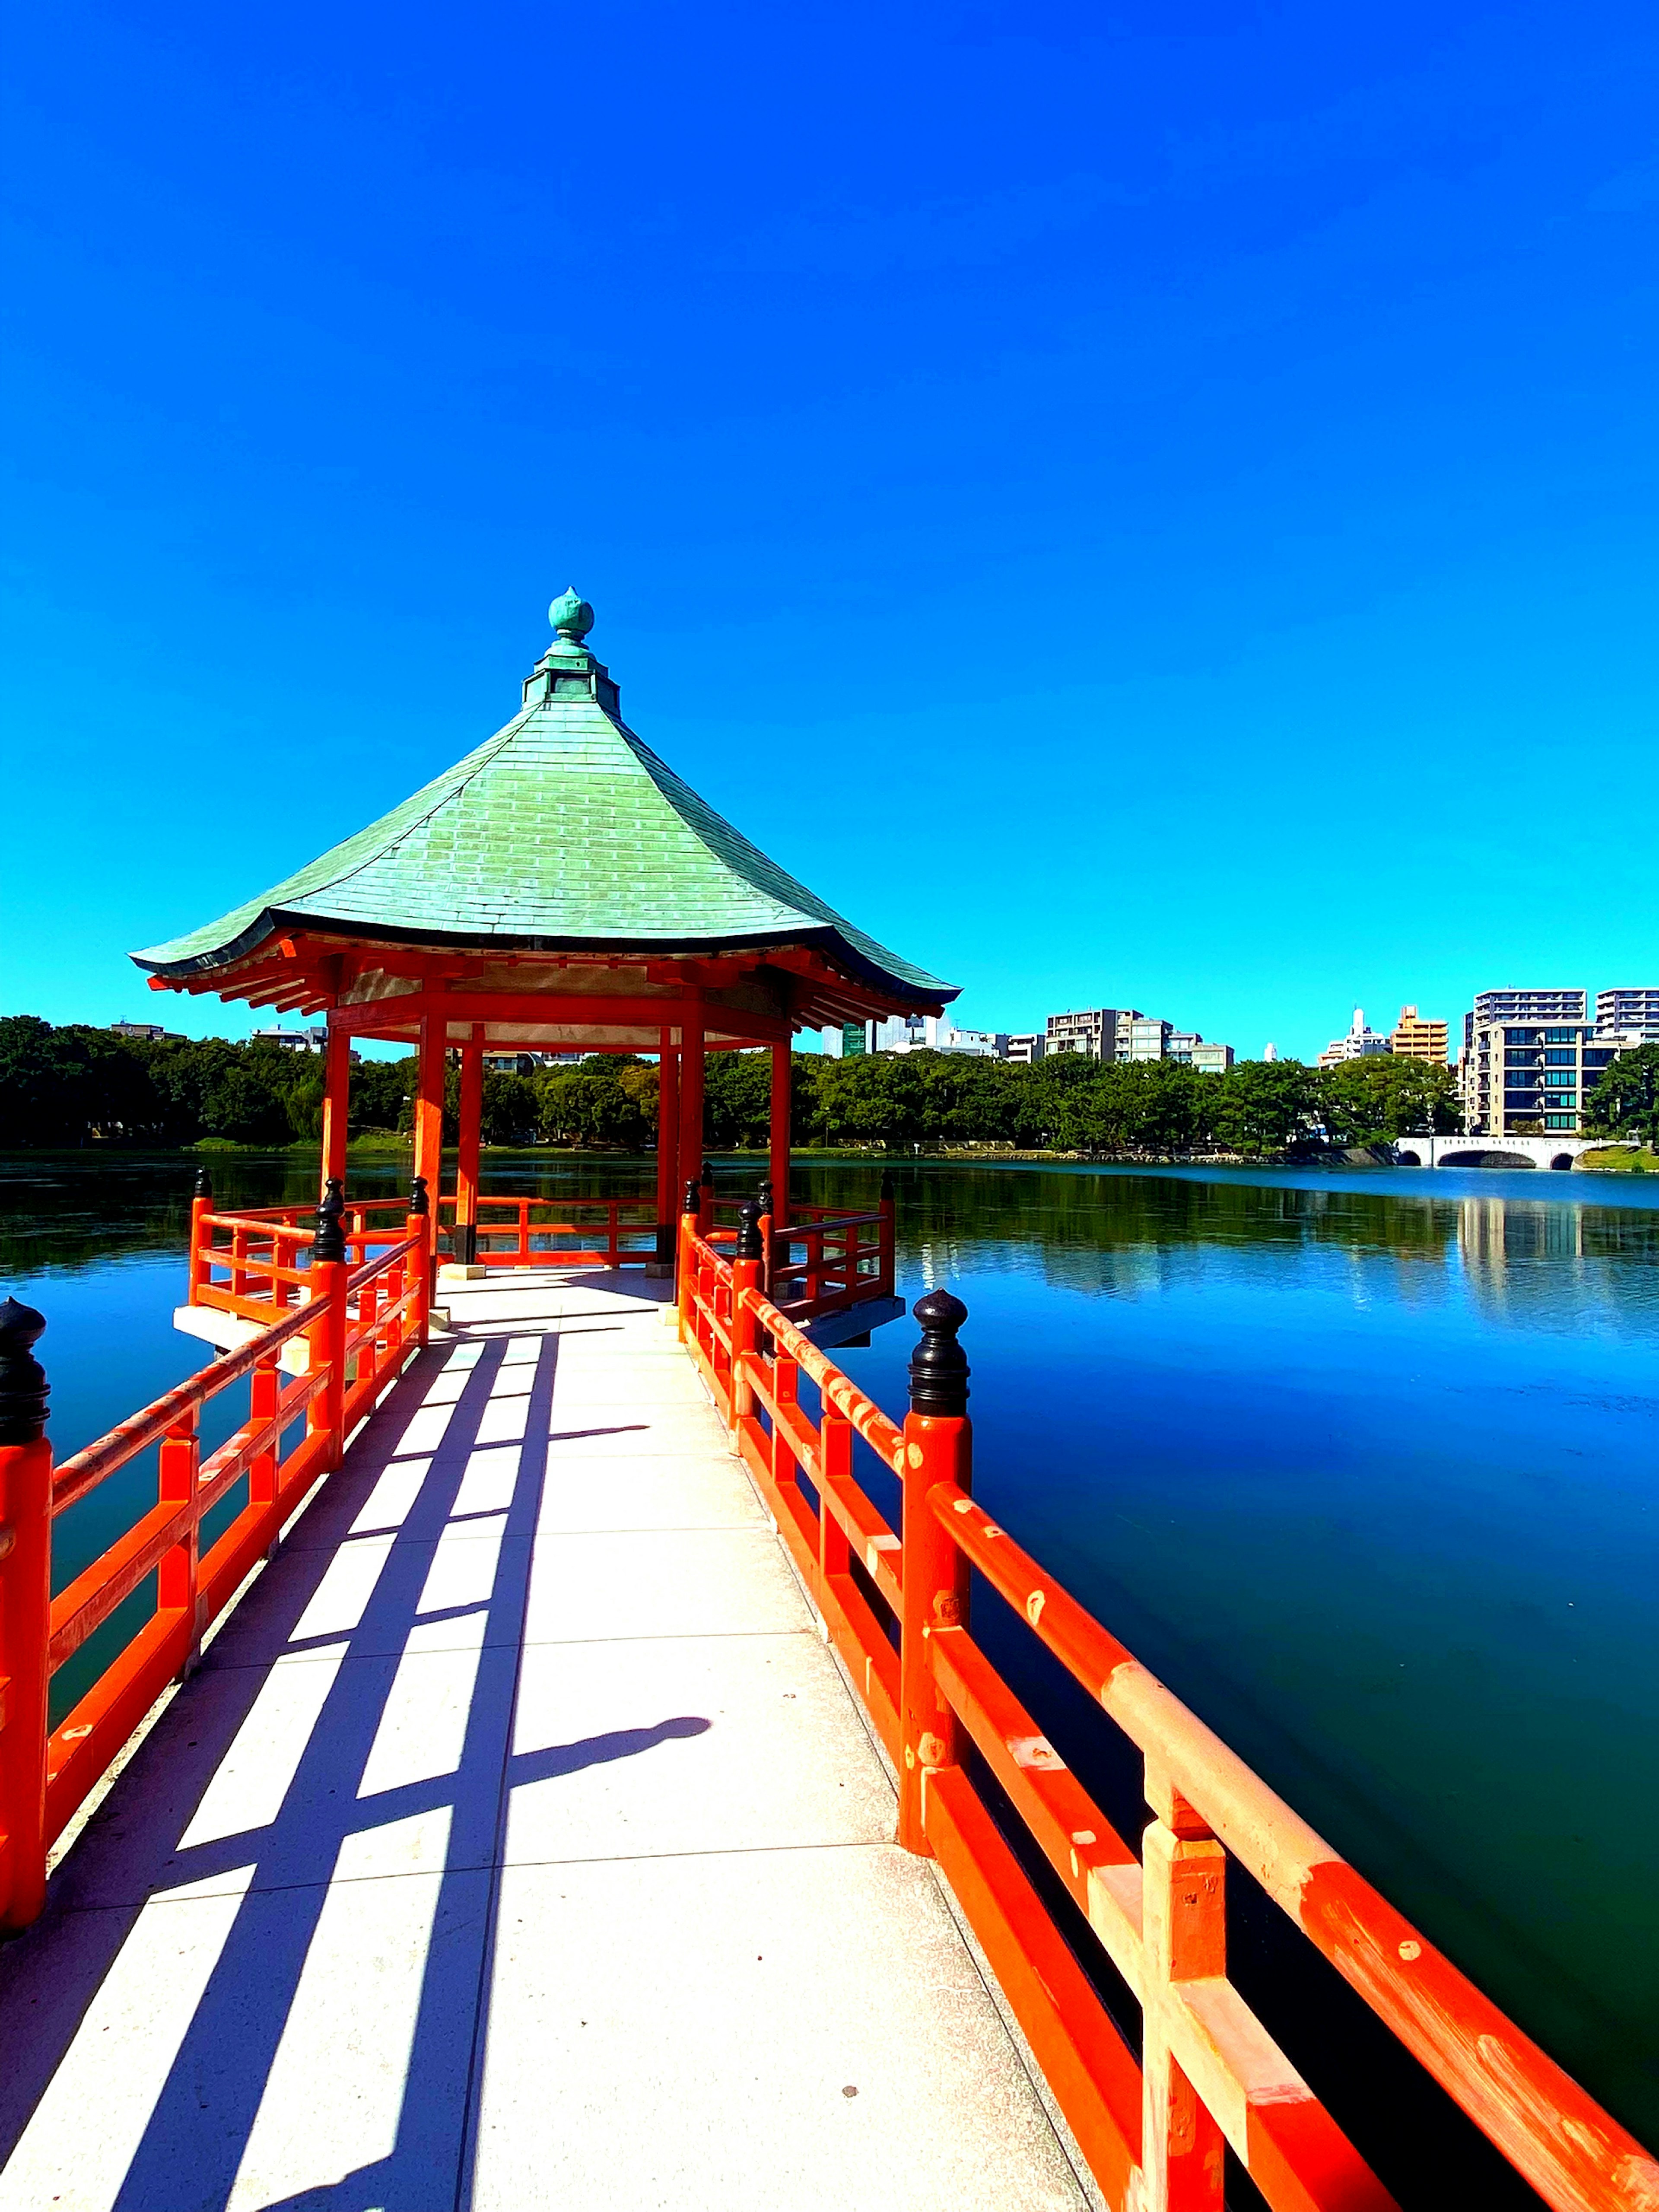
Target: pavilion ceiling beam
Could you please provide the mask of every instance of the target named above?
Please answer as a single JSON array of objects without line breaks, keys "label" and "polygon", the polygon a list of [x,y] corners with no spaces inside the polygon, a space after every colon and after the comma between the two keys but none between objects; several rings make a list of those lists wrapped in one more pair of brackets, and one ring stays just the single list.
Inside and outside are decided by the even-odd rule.
[{"label": "pavilion ceiling beam", "polygon": [[[414,994],[393,1001],[398,1024],[412,1024],[426,1014],[458,1024],[473,1021],[511,1026],[622,1027],[656,1030],[665,1023],[677,1026],[685,1011],[681,1001],[623,995],[446,992]],[[785,1018],[703,1002],[704,1020],[712,1030],[764,1042],[787,1038],[791,1028]],[[366,1033],[373,1024],[388,1018],[388,1003],[383,1001],[337,1006],[331,1011],[331,1024]]]}]

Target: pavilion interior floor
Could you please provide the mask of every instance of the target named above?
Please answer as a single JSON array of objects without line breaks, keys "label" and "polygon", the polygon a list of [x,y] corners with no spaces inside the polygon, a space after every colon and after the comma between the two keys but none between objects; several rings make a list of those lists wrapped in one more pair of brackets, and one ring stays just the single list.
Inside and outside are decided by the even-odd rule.
[{"label": "pavilion interior floor", "polygon": [[0,1954],[0,2207],[6,2212],[185,2212],[228,2206],[431,2212],[453,2208],[1075,2208],[1091,2202],[929,1865],[896,1849],[890,1783],[767,1518],[658,1304],[638,1275],[525,1273],[447,1292],[453,1326],[397,1384],[173,1699],[64,1860],[42,1922]]}]

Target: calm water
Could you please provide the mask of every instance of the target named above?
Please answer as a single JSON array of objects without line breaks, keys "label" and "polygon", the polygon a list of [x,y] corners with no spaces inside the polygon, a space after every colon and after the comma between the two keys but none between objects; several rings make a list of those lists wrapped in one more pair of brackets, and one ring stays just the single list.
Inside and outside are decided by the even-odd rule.
[{"label": "calm water", "polygon": [[[1638,2134],[1659,2139],[1659,1679],[1654,1613],[1659,1563],[1659,1180],[1472,1172],[1134,1171],[914,1164],[898,1169],[902,1291],[946,1283],[969,1302],[978,1493],[1012,1531]],[[205,1350],[175,1334],[191,1163],[34,1157],[0,1162],[0,1279],[46,1313],[56,1447],[64,1455],[194,1368]],[[587,1162],[487,1157],[485,1186],[611,1194],[649,1188],[650,1163]],[[222,1204],[310,1195],[312,1164],[287,1158],[215,1164]],[[133,1508],[112,1485],[59,1524],[60,1580],[91,1557]],[[895,1413],[914,1331],[902,1323],[844,1364]],[[1115,1786],[1081,1709],[1043,1704],[1051,1733],[1103,1792]],[[801,1195],[872,1200],[876,1169],[827,1163],[798,1170]],[[1029,1641],[985,1614],[982,1632],[1028,1689],[1054,1694]],[[358,1195],[400,1188],[403,1169],[353,1165]],[[759,1170],[731,1162],[720,1176],[735,1192]]]}]

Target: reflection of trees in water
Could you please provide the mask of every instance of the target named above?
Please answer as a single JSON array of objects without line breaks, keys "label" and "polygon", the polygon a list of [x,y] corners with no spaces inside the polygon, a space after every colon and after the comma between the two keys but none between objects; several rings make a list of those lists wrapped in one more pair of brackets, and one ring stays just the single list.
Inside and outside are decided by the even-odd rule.
[{"label": "reflection of trees in water", "polygon": [[[1395,1291],[1406,1300],[1437,1297],[1447,1285],[1452,1251],[1478,1297],[1540,1308],[1630,1297],[1632,1267],[1659,1259],[1659,1213],[1539,1197],[1449,1195],[1172,1176],[901,1160],[892,1163],[901,1242],[929,1283],[975,1272],[1039,1270],[1055,1288],[1130,1297],[1190,1279],[1209,1249],[1261,1246],[1393,1256]],[[27,1153],[0,1159],[0,1273],[37,1273],[44,1267],[80,1267],[120,1253],[185,1249],[191,1192],[198,1164],[208,1165],[221,1206],[310,1203],[316,1193],[316,1156],[311,1150],[258,1155]],[[483,1188],[549,1198],[644,1196],[655,1188],[653,1158],[541,1152],[484,1154]],[[800,1162],[793,1178],[796,1197],[809,1202],[874,1207],[884,1164],[874,1159]],[[388,1196],[407,1188],[407,1154],[350,1158],[347,1197]],[[765,1170],[761,1156],[715,1160],[716,1190],[724,1196],[748,1195]]]},{"label": "reflection of trees in water", "polygon": [[[18,1153],[0,1158],[0,1274],[36,1274],[44,1267],[81,1268],[112,1256],[143,1251],[185,1251],[191,1198],[198,1168],[209,1169],[216,1204],[222,1208],[314,1203],[318,1192],[318,1158],[313,1148],[291,1152],[172,1154]],[[551,1197],[633,1195],[654,1189],[654,1164],[650,1158],[579,1157],[549,1152],[484,1156],[481,1188]],[[349,1158],[347,1199],[390,1196],[407,1190],[411,1173],[407,1152]]]},{"label": "reflection of trees in water", "polygon": [[1656,1279],[1640,1271],[1659,1261],[1659,1218],[1639,1212],[1496,1195],[1464,1197],[1458,1206],[1457,1245],[1462,1271],[1477,1301],[1495,1312],[1510,1310],[1560,1317],[1630,1301],[1633,1291],[1644,1304],[1653,1298]]}]

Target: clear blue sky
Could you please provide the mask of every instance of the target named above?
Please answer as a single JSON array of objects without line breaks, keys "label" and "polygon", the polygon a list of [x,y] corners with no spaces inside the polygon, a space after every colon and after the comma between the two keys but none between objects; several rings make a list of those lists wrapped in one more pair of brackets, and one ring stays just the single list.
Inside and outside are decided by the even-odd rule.
[{"label": "clear blue sky", "polygon": [[245,1031],[244,1010],[148,994],[123,955],[222,911],[386,808],[507,719],[567,581],[589,595],[631,720],[715,805],[878,936],[964,985],[961,1019],[1021,1029],[1066,1006],[1130,1002],[1238,1047],[1315,1052],[1359,1004],[1383,1026],[1405,999],[1453,1018],[1481,986],[1659,979],[1656,412],[1659,380],[1659,18],[1638,4],[838,6],[101,8],[72,3],[10,20],[9,521],[0,1011]]}]

